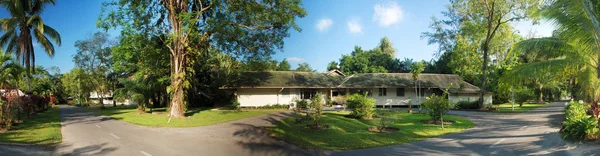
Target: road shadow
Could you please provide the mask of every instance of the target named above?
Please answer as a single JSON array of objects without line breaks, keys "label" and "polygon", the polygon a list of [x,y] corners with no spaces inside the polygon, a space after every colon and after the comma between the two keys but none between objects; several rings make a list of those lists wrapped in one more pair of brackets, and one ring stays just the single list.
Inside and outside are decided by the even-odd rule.
[{"label": "road shadow", "polygon": [[110,154],[118,149],[119,148],[113,147],[107,147],[108,143],[101,143],[103,144],[92,145],[86,146],[73,149],[73,151],[61,151],[61,149],[67,149],[71,146],[73,145],[69,144],[62,144],[56,147],[57,151],[56,155],[70,156],[83,155],[112,155]]}]

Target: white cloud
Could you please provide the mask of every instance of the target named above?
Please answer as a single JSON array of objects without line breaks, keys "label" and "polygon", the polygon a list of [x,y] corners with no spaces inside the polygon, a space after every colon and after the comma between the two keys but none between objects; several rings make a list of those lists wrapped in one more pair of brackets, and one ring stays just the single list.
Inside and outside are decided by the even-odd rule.
[{"label": "white cloud", "polygon": [[294,57],[289,57],[285,59],[290,62],[299,62],[297,63],[302,62],[304,61],[302,58]]},{"label": "white cloud", "polygon": [[330,19],[328,18],[324,18],[320,20],[319,21],[316,25],[317,30],[322,31],[324,31],[328,29],[333,23],[334,22]]},{"label": "white cloud", "polygon": [[374,6],[374,10],[375,12],[372,20],[378,22],[380,26],[387,27],[398,23],[402,21],[404,17],[404,13],[403,11],[397,3],[392,1],[387,4],[378,4]]},{"label": "white cloud", "polygon": [[348,21],[348,28],[350,33],[362,33],[362,26],[359,21],[358,19],[355,19]]}]

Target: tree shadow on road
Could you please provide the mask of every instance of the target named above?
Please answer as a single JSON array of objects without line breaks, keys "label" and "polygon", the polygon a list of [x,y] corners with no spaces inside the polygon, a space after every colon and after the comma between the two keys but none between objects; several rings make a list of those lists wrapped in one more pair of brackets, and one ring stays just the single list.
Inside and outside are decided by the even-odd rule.
[{"label": "tree shadow on road", "polygon": [[112,155],[110,154],[118,149],[119,148],[111,147],[105,147],[109,144],[105,143],[101,143],[103,144],[92,145],[83,147],[76,148],[71,151],[70,150],[66,151],[64,151],[73,145],[67,144],[60,145],[56,147],[57,153],[57,154],[69,156],[70,155]]}]

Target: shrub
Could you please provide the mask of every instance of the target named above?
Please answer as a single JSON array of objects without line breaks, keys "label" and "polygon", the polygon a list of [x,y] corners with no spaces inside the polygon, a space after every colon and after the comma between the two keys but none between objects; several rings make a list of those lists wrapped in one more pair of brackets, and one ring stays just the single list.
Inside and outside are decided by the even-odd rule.
[{"label": "shrub", "polygon": [[296,104],[297,106],[296,108],[301,110],[303,109],[307,109],[309,105],[309,102],[308,101],[304,99],[299,99],[301,100],[296,100]]},{"label": "shrub", "polygon": [[380,118],[379,122],[377,127],[380,132],[387,128],[394,123],[394,121],[392,117],[391,118],[392,113],[391,111],[386,109],[387,110],[379,110],[378,109],[377,114]]},{"label": "shrub", "polygon": [[598,139],[599,135],[598,123],[598,119],[590,115],[586,114],[586,107],[584,103],[571,102],[565,111],[565,121],[563,121],[563,127],[561,130],[563,133],[563,138],[571,137],[579,139],[588,140]]},{"label": "shrub", "polygon": [[457,109],[475,109],[479,108],[479,106],[478,101],[460,101],[455,104],[455,105]]},{"label": "shrub", "polygon": [[520,107],[522,107],[523,103],[529,100],[531,100],[535,98],[535,96],[532,90],[528,89],[516,89],[514,92],[514,94],[515,102],[519,104]]},{"label": "shrub", "polygon": [[344,109],[345,110],[347,106],[347,102],[348,98],[347,96],[336,96],[338,97],[334,97],[333,101],[332,99],[334,105],[342,105]]},{"label": "shrub", "polygon": [[349,96],[347,101],[348,107],[352,108],[352,111],[350,115],[356,117],[356,118],[367,119],[372,119],[373,111],[374,106],[375,108],[375,99],[366,97],[365,95],[358,94],[354,94]]},{"label": "shrub", "polygon": [[443,115],[447,113],[447,112],[451,107],[451,102],[447,99],[445,98],[446,94],[445,93],[441,96],[438,96],[434,94],[428,97],[426,97],[426,101],[421,104],[421,106],[425,109],[429,111],[429,114],[432,119],[433,120],[438,121],[436,120],[441,120]]},{"label": "shrub", "polygon": [[320,93],[316,93],[315,96],[310,99],[311,102],[310,107],[311,111],[310,116],[313,121],[313,124],[318,127],[320,124],[321,117],[323,112],[324,102],[321,94]]}]

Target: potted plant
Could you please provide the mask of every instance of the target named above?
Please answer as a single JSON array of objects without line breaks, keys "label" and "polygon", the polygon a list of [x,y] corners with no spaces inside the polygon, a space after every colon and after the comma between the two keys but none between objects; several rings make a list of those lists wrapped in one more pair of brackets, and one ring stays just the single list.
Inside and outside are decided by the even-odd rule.
[{"label": "potted plant", "polygon": [[408,113],[412,113],[412,103],[409,103],[409,107],[407,111]]}]

